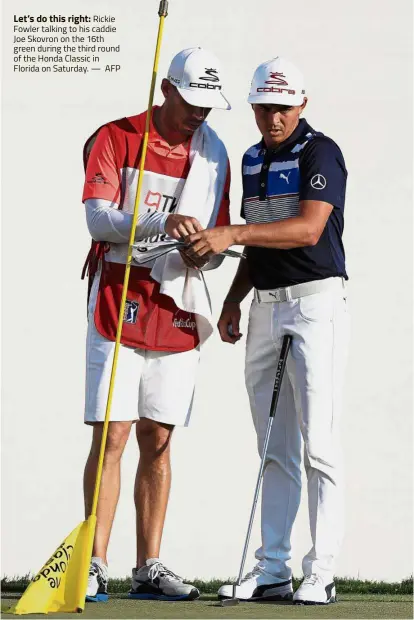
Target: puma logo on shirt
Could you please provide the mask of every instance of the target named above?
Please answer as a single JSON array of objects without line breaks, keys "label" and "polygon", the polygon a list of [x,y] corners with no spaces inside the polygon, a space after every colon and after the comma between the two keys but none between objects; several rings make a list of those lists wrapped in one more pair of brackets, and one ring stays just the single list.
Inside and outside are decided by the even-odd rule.
[{"label": "puma logo on shirt", "polygon": [[284,173],[280,173],[280,177],[279,178],[286,180],[287,184],[289,184],[289,176],[291,173],[292,172],[288,172],[286,176]]}]

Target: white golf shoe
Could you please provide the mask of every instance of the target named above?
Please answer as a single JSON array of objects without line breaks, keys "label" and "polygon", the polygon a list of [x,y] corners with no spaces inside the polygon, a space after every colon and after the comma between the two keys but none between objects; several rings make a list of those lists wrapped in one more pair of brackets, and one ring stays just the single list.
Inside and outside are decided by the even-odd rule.
[{"label": "white golf shoe", "polygon": [[[240,585],[236,586],[236,597],[241,600],[246,601],[268,600],[284,602],[288,602],[292,600],[293,591],[291,579],[282,581],[278,581],[274,576],[264,572],[262,569],[257,566],[251,572],[246,574],[242,580]],[[233,597],[233,585],[227,583],[218,590],[218,599],[227,599]]]},{"label": "white golf shoe", "polygon": [[86,599],[87,602],[104,602],[108,601],[107,584],[108,586],[108,568],[101,558],[96,557],[92,557],[89,572]]},{"label": "white golf shoe", "polygon": [[185,600],[193,600],[199,598],[200,592],[193,585],[184,583],[183,579],[175,574],[161,563],[157,557],[146,561],[146,565],[138,569],[134,568],[132,571],[132,586],[128,597],[136,599],[146,599],[170,601]]},{"label": "white golf shoe", "polygon": [[326,582],[321,575],[313,573],[313,574],[305,576],[300,586],[294,594],[293,599],[293,604],[316,605],[322,605],[336,602],[336,591],[334,581]]}]

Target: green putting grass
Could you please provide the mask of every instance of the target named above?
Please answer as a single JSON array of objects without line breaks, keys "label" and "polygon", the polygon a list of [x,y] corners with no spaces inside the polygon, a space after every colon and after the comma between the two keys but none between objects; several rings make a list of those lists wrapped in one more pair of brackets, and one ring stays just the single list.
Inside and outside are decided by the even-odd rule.
[{"label": "green putting grass", "polygon": [[[137,618],[169,618],[173,619],[200,618],[276,618],[286,619],[295,618],[356,618],[387,619],[400,618],[413,619],[413,578],[410,577],[400,582],[392,583],[340,578],[335,579],[339,602],[329,606],[297,606],[267,602],[255,603],[242,603],[234,607],[221,607],[216,596],[218,588],[224,583],[233,581],[215,579],[208,581],[190,580],[203,593],[200,600],[189,602],[171,602],[130,600],[126,597],[130,587],[130,577],[120,579],[109,579],[110,599],[108,603],[88,603],[83,614],[48,614],[49,618]],[[3,615],[19,598],[29,583],[30,575],[23,577],[10,578],[4,577],[1,582],[3,595],[2,610]],[[41,614],[30,614],[27,618],[47,618]],[[299,586],[300,580],[294,578],[294,587]]]},{"label": "green putting grass", "polygon": [[[363,580],[348,578],[335,577],[336,590],[340,594],[381,594],[385,595],[406,594],[413,595],[413,577],[411,576],[399,582],[390,582]],[[225,580],[219,579],[212,579],[208,581],[197,579],[185,579],[186,583],[191,583],[196,587],[204,594],[210,594],[215,595],[222,584],[233,583],[234,579],[230,577]],[[31,575],[26,575],[23,577],[3,577],[1,581],[1,588],[2,592],[15,593],[23,593],[30,581]],[[123,578],[109,578],[108,591],[114,594],[124,594],[129,592],[131,584],[131,578],[130,576]],[[301,584],[301,579],[293,577],[293,588],[295,589]]]},{"label": "green putting grass", "polygon": [[[170,602],[129,600],[124,594],[116,594],[111,596],[109,603],[87,604],[83,614],[48,614],[48,618],[106,618],[163,619],[212,618],[219,619],[234,618],[281,619],[300,618],[313,619],[336,618],[385,619],[402,618],[409,619],[413,618],[413,600],[411,595],[353,594],[337,595],[341,599],[338,603],[326,606],[294,606],[289,604],[261,603],[242,603],[234,607],[221,607],[215,596],[204,594],[198,601],[186,602]],[[4,593],[2,603],[2,614],[16,601],[20,595]],[[47,618],[43,614],[30,614],[26,618]]]}]

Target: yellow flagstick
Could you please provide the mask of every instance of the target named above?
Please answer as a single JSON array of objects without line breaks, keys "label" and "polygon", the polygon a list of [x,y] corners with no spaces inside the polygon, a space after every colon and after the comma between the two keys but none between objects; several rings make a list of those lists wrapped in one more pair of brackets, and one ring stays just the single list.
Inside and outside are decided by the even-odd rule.
[{"label": "yellow flagstick", "polygon": [[91,513],[88,519],[80,524],[68,535],[32,581],[19,601],[7,612],[20,615],[34,613],[65,612],[82,612],[84,608],[90,562],[96,526],[96,517],[105,451],[121,337],[135,236],[148,142],[151,115],[165,18],[168,14],[168,0],[161,0],[158,13],[160,17],[150,90],[138,180],[137,190],[133,214],[118,322],[113,361],[102,436]]},{"label": "yellow flagstick", "polygon": [[151,114],[161,45],[165,17],[167,16],[168,6],[168,0],[161,0],[158,13],[160,17],[156,48],[155,53],[147,113],[138,180],[138,184],[135,202],[132,221],[125,274],[119,314],[113,362],[103,430],[95,485],[91,516],[96,516],[102,472],[105,449],[110,415],[118,358],[123,322],[132,258],[133,245],[135,240],[135,232],[139,208],[139,202],[141,193],[148,141]]}]

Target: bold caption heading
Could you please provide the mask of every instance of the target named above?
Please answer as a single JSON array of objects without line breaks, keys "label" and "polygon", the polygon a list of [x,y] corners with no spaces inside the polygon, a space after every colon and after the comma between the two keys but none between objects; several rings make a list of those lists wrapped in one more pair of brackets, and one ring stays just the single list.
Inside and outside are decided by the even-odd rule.
[{"label": "bold caption heading", "polygon": [[105,22],[110,23],[115,22],[115,17],[106,15],[95,15],[91,16],[85,15],[73,15],[69,16],[53,15],[46,16],[40,15],[37,16],[27,15],[20,16],[14,15],[14,22],[21,23],[48,22],[54,23],[72,23],[77,25],[81,23],[99,22],[100,23]]}]

